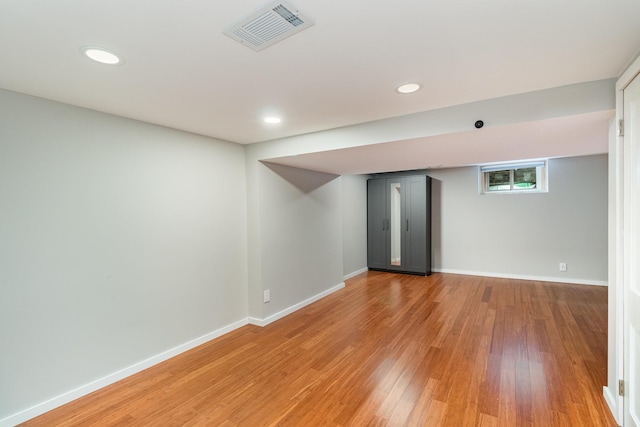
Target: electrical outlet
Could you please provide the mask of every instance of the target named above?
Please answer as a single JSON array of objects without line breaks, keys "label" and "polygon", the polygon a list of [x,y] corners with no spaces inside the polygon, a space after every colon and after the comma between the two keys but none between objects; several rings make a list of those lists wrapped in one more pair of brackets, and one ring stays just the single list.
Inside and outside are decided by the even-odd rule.
[{"label": "electrical outlet", "polygon": [[563,262],[559,264],[559,270],[563,272],[566,272],[567,270],[567,264]]},{"label": "electrical outlet", "polygon": [[270,300],[270,290],[265,290],[263,293],[263,301],[264,303],[268,303]]}]

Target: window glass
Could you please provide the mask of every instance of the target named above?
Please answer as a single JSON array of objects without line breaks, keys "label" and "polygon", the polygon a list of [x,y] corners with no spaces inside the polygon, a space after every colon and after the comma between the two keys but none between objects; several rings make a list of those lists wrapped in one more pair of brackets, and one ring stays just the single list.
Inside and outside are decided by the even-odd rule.
[{"label": "window glass", "polygon": [[500,171],[495,171],[487,172],[488,178],[488,191],[508,191],[511,189],[511,185],[510,170],[502,170]]},{"label": "window glass", "polygon": [[523,189],[532,189],[536,188],[536,181],[537,175],[535,167],[529,167],[531,168],[514,169],[514,189],[520,190]]}]

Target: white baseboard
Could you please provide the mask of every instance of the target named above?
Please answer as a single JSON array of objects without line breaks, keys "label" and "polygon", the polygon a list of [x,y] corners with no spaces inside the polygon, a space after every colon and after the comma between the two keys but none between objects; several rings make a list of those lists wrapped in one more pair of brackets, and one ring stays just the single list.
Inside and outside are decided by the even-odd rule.
[{"label": "white baseboard", "polygon": [[607,281],[596,281],[583,279],[567,278],[519,275],[499,273],[456,270],[452,269],[444,269],[432,268],[432,272],[467,275],[486,277],[504,278],[535,281],[539,281],[559,283],[590,285],[601,286],[608,286]]},{"label": "white baseboard", "polygon": [[12,427],[86,395],[162,362],[214,339],[241,327],[248,324],[248,319],[243,319],[185,343],[123,369],[52,398],[46,401],[14,414],[0,420],[0,427]]},{"label": "white baseboard", "polygon": [[617,399],[611,392],[611,390],[607,387],[603,387],[603,394],[606,402],[617,424],[621,425],[618,412]]},{"label": "white baseboard", "polygon": [[263,327],[292,313],[331,294],[345,287],[345,283],[343,282],[308,299],[294,305],[270,316],[264,319],[260,319],[251,317],[248,318],[248,323],[262,327]]},{"label": "white baseboard", "polygon": [[345,287],[345,282],[342,283],[264,319],[246,318],[209,333],[118,371],[57,396],[14,414],[0,420],[0,427],[12,427],[86,395],[162,362],[194,348],[248,324],[253,324],[259,326],[265,326],[333,293]]},{"label": "white baseboard", "polygon": [[343,277],[344,282],[345,281],[350,279],[354,277],[367,271],[368,271],[368,267],[363,267],[365,268],[360,269],[349,274]]}]

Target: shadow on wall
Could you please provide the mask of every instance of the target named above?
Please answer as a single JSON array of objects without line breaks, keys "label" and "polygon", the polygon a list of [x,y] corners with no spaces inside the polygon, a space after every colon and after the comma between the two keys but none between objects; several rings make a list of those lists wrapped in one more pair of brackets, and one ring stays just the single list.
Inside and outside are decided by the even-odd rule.
[{"label": "shadow on wall", "polygon": [[309,193],[331,181],[339,177],[339,175],[331,174],[304,169],[281,165],[264,161],[261,161],[265,166],[296,187],[305,193]]},{"label": "shadow on wall", "polygon": [[432,195],[431,205],[432,213],[431,211],[432,218],[431,230],[432,259],[431,261],[432,269],[442,269],[442,247],[441,249],[442,241],[442,237],[441,233],[442,227],[442,206],[441,202],[442,198],[442,182],[432,177],[431,187]]}]

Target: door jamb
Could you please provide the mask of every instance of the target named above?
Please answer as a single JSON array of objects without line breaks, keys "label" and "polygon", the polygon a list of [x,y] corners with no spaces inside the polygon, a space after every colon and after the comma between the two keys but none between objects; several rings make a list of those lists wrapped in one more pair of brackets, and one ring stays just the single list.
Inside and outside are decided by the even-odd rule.
[{"label": "door jamb", "polygon": [[[613,181],[613,188],[615,188],[614,209],[615,215],[613,228],[615,235],[610,237],[610,249],[614,249],[616,256],[611,267],[615,270],[608,275],[615,280],[610,280],[609,285],[615,288],[609,292],[609,311],[614,310],[615,327],[609,328],[609,334],[613,333],[615,337],[609,337],[609,341],[615,340],[615,354],[609,356],[608,360],[609,365],[615,363],[617,379],[614,383],[605,388],[605,398],[618,424],[622,425],[624,418],[624,397],[616,393],[612,401],[611,390],[618,390],[618,379],[624,379],[624,353],[625,349],[624,336],[624,293],[627,276],[625,269],[630,261],[627,257],[629,252],[624,250],[627,245],[627,239],[624,234],[625,212],[627,208],[626,191],[624,187],[625,179],[624,138],[618,130],[619,124],[624,117],[624,90],[640,73],[640,56],[638,56],[629,65],[616,82],[616,112],[614,125],[616,132],[611,143],[609,156],[614,155],[615,170],[609,172],[609,179]],[[612,296],[615,301],[610,301]]]}]

